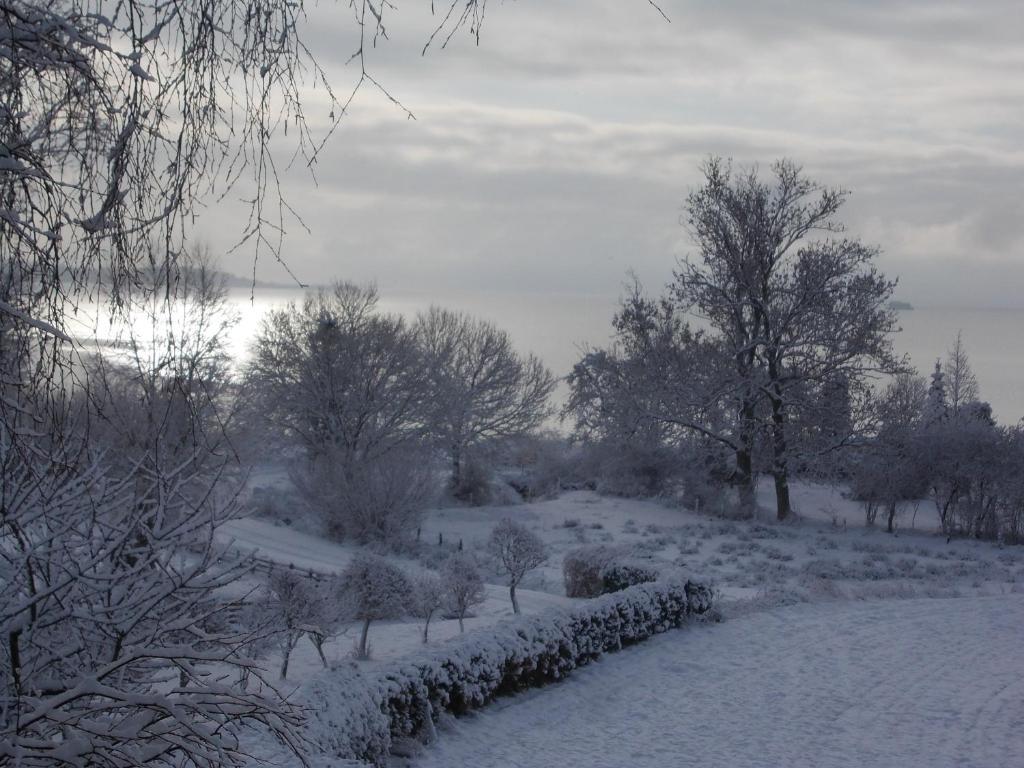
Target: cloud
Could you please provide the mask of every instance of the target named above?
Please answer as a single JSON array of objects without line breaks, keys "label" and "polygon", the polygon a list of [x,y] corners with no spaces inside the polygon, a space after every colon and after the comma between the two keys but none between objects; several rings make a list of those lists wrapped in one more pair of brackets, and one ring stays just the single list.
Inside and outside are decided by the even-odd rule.
[{"label": "cloud", "polygon": [[[766,165],[779,156],[795,157],[816,179],[853,190],[844,214],[852,232],[883,248],[882,267],[902,277],[901,291],[914,302],[1024,304],[1011,288],[1024,276],[1024,202],[1019,192],[1024,156],[1017,133],[1024,119],[1022,24],[1011,2],[978,4],[925,1],[885,2],[662,3],[673,23],[666,23],[643,0],[597,0],[584,4],[555,0],[545,3],[491,3],[479,48],[461,34],[445,49],[419,54],[434,22],[425,3],[399,7],[389,26],[389,40],[368,51],[373,73],[418,118],[413,121],[371,89],[362,94],[317,164],[318,188],[301,171],[287,174],[284,192],[313,232],[291,225],[285,252],[290,265],[309,282],[337,277],[376,278],[385,289],[431,292],[455,285],[467,290],[618,292],[626,270],[634,267],[651,287],[669,278],[673,264],[689,247],[678,220],[685,193],[699,181],[699,163],[711,153]],[[336,4],[315,7],[310,42],[336,83],[349,84],[357,73],[343,64],[355,46],[351,21]],[[227,201],[200,223],[199,234],[221,247],[231,239],[218,223],[238,214],[238,205]],[[312,93],[310,114],[326,123],[326,104]],[[252,254],[241,250],[228,266],[241,272]]]}]

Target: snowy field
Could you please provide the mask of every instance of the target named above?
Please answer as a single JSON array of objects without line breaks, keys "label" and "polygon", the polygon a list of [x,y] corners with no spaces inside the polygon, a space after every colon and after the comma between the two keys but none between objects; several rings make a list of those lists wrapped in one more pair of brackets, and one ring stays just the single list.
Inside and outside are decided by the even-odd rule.
[{"label": "snowy field", "polygon": [[792,606],[659,636],[644,644],[603,659],[560,684],[502,701],[478,714],[445,724],[436,743],[408,762],[415,768],[593,766],[651,768],[698,766],[705,768],[870,766],[874,768],[929,766],[992,768],[1024,765],[1024,676],[1019,662],[1024,621],[1024,595],[1000,598],[911,600]]},{"label": "snowy field", "polygon": [[[654,567],[681,569],[716,589],[725,622],[667,634],[580,671],[564,684],[504,700],[475,716],[446,724],[437,743],[409,760],[409,766],[757,766],[1024,766],[1024,666],[1019,662],[1024,625],[1024,548],[967,540],[947,540],[933,531],[927,506],[901,519],[897,536],[864,526],[861,508],[835,488],[798,483],[793,490],[799,518],[789,522],[724,520],[662,503],[571,492],[550,500],[506,506],[441,508],[427,513],[416,548],[392,559],[409,571],[435,568],[458,544],[478,554],[493,525],[508,516],[541,535],[549,550],[548,562],[529,576],[518,593],[526,614],[574,602],[565,596],[560,564],[566,552],[585,544],[612,544]],[[234,521],[219,532],[238,549],[286,565],[328,573],[339,572],[359,548],[328,541],[307,518],[289,516],[287,524],[263,515]],[[422,647],[418,620],[375,622],[371,629],[372,659],[358,664],[374,666]],[[485,627],[512,614],[508,594],[496,572],[489,571],[486,601],[467,622],[467,629]],[[311,645],[303,641],[293,655],[288,685],[299,685],[324,671]],[[350,665],[356,632],[352,629],[327,644],[328,661]],[[431,644],[439,645],[459,632],[455,619],[441,617],[431,623]],[[276,656],[270,651],[267,666],[276,670]]]}]

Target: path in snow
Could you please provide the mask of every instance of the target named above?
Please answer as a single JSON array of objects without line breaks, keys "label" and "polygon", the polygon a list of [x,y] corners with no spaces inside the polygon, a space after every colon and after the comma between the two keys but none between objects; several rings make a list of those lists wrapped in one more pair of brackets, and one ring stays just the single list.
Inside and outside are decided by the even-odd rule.
[{"label": "path in snow", "polygon": [[1024,765],[1024,596],[798,605],[709,626],[668,633],[578,671],[564,683],[500,702],[477,715],[456,721],[412,764],[419,768],[462,766],[520,768],[574,765],[643,768],[690,766],[733,768],[772,766],[907,768],[911,766],[993,768]]}]

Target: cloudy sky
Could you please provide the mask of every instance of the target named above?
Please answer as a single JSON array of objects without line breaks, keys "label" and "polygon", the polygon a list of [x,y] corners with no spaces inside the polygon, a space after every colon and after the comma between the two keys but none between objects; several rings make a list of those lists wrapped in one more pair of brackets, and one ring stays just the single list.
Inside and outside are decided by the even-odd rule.
[{"label": "cloudy sky", "polygon": [[[843,214],[851,232],[883,248],[882,269],[900,278],[899,296],[921,306],[1024,307],[1024,13],[1018,0],[711,1],[664,0],[668,23],[644,0],[490,0],[479,46],[460,33],[446,49],[419,54],[434,24],[427,0],[404,0],[390,16],[389,39],[370,53],[370,71],[416,115],[414,120],[367,89],[319,159],[317,187],[303,171],[288,174],[284,192],[312,232],[292,224],[284,252],[302,281],[376,280],[384,293],[443,295],[452,291],[617,296],[629,268],[656,290],[690,248],[679,220],[684,194],[698,182],[700,161],[713,153],[766,166],[781,155],[796,159],[815,179],[853,192]],[[341,92],[357,74],[345,60],[355,47],[347,4],[322,1],[310,16],[309,42]],[[224,223],[236,212],[229,201],[206,212],[197,233],[217,249],[227,248],[236,233]],[[251,270],[251,253],[239,252],[225,266],[239,274]],[[284,280],[282,269],[266,262],[258,269],[261,279]],[[311,94],[307,112],[317,119],[318,96]]]}]

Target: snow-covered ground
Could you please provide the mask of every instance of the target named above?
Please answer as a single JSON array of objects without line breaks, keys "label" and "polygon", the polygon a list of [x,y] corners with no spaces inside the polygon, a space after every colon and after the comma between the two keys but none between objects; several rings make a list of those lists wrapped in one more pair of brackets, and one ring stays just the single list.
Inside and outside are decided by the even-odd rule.
[{"label": "snow-covered ground", "polygon": [[[798,518],[790,522],[724,520],[663,503],[572,492],[551,500],[507,506],[438,508],[427,513],[416,548],[394,560],[410,571],[435,567],[458,545],[479,554],[493,525],[508,516],[542,536],[550,559],[517,590],[525,613],[572,602],[565,597],[560,564],[566,552],[584,544],[612,544],[653,565],[683,569],[717,589],[726,622],[669,634],[583,670],[569,682],[501,702],[479,715],[443,728],[439,742],[414,761],[416,766],[595,765],[809,766],[1024,765],[1024,666],[1019,657],[1024,624],[1024,548],[937,536],[926,505],[902,519],[897,535],[864,526],[862,508],[831,487],[797,482],[793,492]],[[265,516],[231,521],[218,534],[239,549],[285,565],[327,573],[339,572],[358,549],[317,535],[315,522],[289,511],[288,524]],[[372,665],[401,657],[422,645],[418,620],[376,622],[370,630]],[[488,599],[467,622],[467,628],[485,627],[512,614],[507,592],[494,571],[487,573]],[[323,671],[312,646],[303,640],[293,655],[288,682],[298,685]],[[350,663],[355,629],[327,644],[329,661]],[[440,644],[459,633],[456,620],[441,618],[431,623],[431,644]],[[771,487],[758,490],[770,510]],[[271,649],[267,667],[276,670],[277,658]]]},{"label": "snow-covered ground", "polygon": [[634,648],[606,657],[557,685],[501,701],[478,714],[445,724],[436,743],[410,762],[415,768],[593,766],[655,768],[696,765],[704,768],[869,766],[876,768],[922,766],[963,766],[993,768],[1024,765],[1024,669],[1020,656],[1024,611],[1024,595],[1002,597],[815,604],[779,608],[712,625],[668,633]]}]

